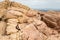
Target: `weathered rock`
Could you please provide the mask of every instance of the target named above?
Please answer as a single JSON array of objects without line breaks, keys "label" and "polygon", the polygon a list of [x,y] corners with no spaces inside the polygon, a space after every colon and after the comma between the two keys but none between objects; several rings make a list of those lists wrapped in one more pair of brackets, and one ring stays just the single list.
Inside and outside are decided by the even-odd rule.
[{"label": "weathered rock", "polygon": [[[6,0],[2,2],[0,2],[0,40],[60,40],[60,13],[59,15],[60,12],[52,11],[45,12],[41,11],[37,11],[30,8],[26,6],[16,2],[8,1],[10,0]],[[57,13],[58,13],[58,14],[57,15]]]}]

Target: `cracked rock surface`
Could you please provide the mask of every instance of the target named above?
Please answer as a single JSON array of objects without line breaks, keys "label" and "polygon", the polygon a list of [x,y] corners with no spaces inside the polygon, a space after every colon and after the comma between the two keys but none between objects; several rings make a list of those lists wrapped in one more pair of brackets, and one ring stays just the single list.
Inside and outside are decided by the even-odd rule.
[{"label": "cracked rock surface", "polygon": [[46,12],[34,10],[26,6],[16,2],[12,2],[8,0],[4,0],[6,1],[0,2],[0,40],[60,40],[60,12],[56,11],[48,11]]}]

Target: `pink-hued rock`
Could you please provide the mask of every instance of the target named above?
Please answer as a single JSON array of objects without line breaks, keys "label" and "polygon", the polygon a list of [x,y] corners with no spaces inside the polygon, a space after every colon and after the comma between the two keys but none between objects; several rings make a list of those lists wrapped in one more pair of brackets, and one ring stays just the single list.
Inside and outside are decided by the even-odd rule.
[{"label": "pink-hued rock", "polygon": [[16,2],[12,2],[8,0],[4,0],[6,1],[0,2],[0,40],[60,40],[60,13],[59,15],[60,12],[56,11],[47,11],[47,12],[35,10],[31,9],[28,7],[24,5],[20,4]]},{"label": "pink-hued rock", "polygon": [[23,35],[23,40],[28,40],[26,39],[31,40],[36,40],[34,39],[39,40],[45,40],[47,38],[44,34],[39,32],[35,27],[33,24],[30,24],[28,25],[24,28],[22,29]]}]

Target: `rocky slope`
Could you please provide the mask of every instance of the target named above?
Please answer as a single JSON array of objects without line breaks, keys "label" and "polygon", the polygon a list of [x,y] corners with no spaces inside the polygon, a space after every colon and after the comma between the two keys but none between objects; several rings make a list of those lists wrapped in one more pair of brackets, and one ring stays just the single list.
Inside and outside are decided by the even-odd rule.
[{"label": "rocky slope", "polygon": [[0,2],[0,40],[60,40],[60,12],[52,11],[48,11],[46,12],[34,10],[30,8],[19,3],[8,1],[10,0],[6,0],[2,2]]}]

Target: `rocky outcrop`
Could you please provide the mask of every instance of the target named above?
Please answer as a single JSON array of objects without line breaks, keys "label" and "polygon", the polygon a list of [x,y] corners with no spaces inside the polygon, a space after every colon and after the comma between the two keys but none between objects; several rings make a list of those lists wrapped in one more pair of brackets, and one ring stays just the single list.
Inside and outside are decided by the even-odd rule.
[{"label": "rocky outcrop", "polygon": [[0,2],[0,40],[60,40],[60,20],[59,22],[60,18],[60,13],[59,15],[60,12],[52,11],[48,11],[46,12],[34,10],[26,6],[16,2],[12,2],[8,0],[4,0],[6,1]]}]

